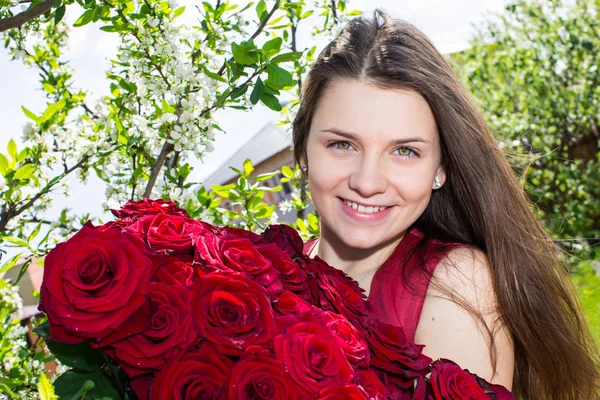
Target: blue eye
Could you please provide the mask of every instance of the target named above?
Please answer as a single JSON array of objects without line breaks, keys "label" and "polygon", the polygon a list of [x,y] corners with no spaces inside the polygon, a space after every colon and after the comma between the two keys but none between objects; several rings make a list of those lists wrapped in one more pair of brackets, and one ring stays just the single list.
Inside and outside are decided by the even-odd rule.
[{"label": "blue eye", "polygon": [[349,151],[354,148],[353,147],[349,142],[345,141],[337,141],[329,144],[328,147],[332,147],[343,152],[345,152]]},{"label": "blue eye", "polygon": [[406,147],[401,147],[395,150],[400,157],[405,158],[412,158],[416,156],[418,157],[419,155],[417,152],[410,148]]}]

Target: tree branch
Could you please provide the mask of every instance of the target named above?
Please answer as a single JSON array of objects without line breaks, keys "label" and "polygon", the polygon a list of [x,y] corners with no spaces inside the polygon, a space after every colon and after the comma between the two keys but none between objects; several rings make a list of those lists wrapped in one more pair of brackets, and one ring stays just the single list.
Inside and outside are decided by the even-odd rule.
[{"label": "tree branch", "polygon": [[0,19],[0,32],[2,32],[11,29],[17,28],[21,26],[28,21],[34,19],[47,12],[51,10],[55,2],[54,0],[45,0],[45,1],[14,16],[3,19]]},{"label": "tree branch", "polygon": [[[280,0],[278,0],[270,11],[266,17],[262,22],[257,29],[250,38],[252,40],[256,38],[262,32],[264,28],[275,12],[279,7],[280,3]],[[218,75],[222,75],[225,70],[226,66],[229,61],[233,60],[233,57],[227,61],[223,64],[217,73]]]},{"label": "tree branch", "polygon": [[174,146],[166,139],[156,162],[152,168],[150,177],[144,192],[143,197],[150,197],[153,187],[165,161],[169,153],[174,150]]},{"label": "tree branch", "polygon": [[51,191],[51,190],[60,180],[68,175],[72,172],[81,167],[89,160],[89,156],[84,156],[78,163],[69,168],[66,168],[62,175],[62,177],[58,179],[54,178],[53,183],[46,186],[39,192],[36,194],[28,201],[20,207],[15,203],[7,208],[3,207],[0,216],[0,232],[4,232],[10,220],[16,217],[29,208],[38,200],[43,196]]}]

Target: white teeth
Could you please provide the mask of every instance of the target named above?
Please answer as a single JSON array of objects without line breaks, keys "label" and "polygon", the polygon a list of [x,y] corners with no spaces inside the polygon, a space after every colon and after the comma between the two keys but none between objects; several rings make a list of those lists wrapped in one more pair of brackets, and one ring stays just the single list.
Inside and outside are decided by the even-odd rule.
[{"label": "white teeth", "polygon": [[373,213],[385,210],[387,208],[385,207],[378,207],[370,206],[366,207],[350,201],[344,200],[344,202],[347,206],[351,207],[359,212],[364,213]]}]

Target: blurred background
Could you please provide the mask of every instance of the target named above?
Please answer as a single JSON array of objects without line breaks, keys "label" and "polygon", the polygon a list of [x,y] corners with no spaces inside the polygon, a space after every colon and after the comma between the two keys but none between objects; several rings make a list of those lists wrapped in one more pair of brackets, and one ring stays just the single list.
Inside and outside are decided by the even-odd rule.
[{"label": "blurred background", "polygon": [[[194,216],[217,224],[232,224],[259,231],[270,223],[287,223],[300,230],[306,239],[318,235],[318,220],[292,157],[290,123],[297,109],[301,83],[314,58],[351,18],[379,7],[421,29],[446,57],[477,102],[530,197],[534,211],[539,216],[571,270],[574,283],[596,340],[600,340],[600,69],[600,2],[596,0],[506,1],[502,0],[344,1],[188,1],[0,0],[0,94],[0,254],[3,354],[11,355],[4,364],[6,374],[20,363],[19,348],[30,345],[6,339],[19,336],[10,326],[17,317],[23,329],[36,313],[44,257],[50,249],[79,229],[89,219],[98,224],[113,219],[109,209],[142,197],[172,199]],[[34,374],[24,370],[11,377],[20,391]]]}]

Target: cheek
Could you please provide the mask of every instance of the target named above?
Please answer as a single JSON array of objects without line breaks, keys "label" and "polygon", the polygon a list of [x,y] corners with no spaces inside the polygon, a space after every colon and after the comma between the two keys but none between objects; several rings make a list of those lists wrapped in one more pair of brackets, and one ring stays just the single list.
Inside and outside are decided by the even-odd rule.
[{"label": "cheek", "polygon": [[315,198],[317,194],[325,194],[336,189],[348,179],[346,169],[340,166],[338,161],[331,157],[321,156],[312,158],[309,167],[309,183],[311,192]]},{"label": "cheek", "polygon": [[420,203],[423,202],[428,203],[432,193],[433,177],[430,178],[431,173],[428,171],[411,171],[403,173],[399,173],[395,175],[391,183],[395,190],[404,201],[405,203],[410,204]]}]

